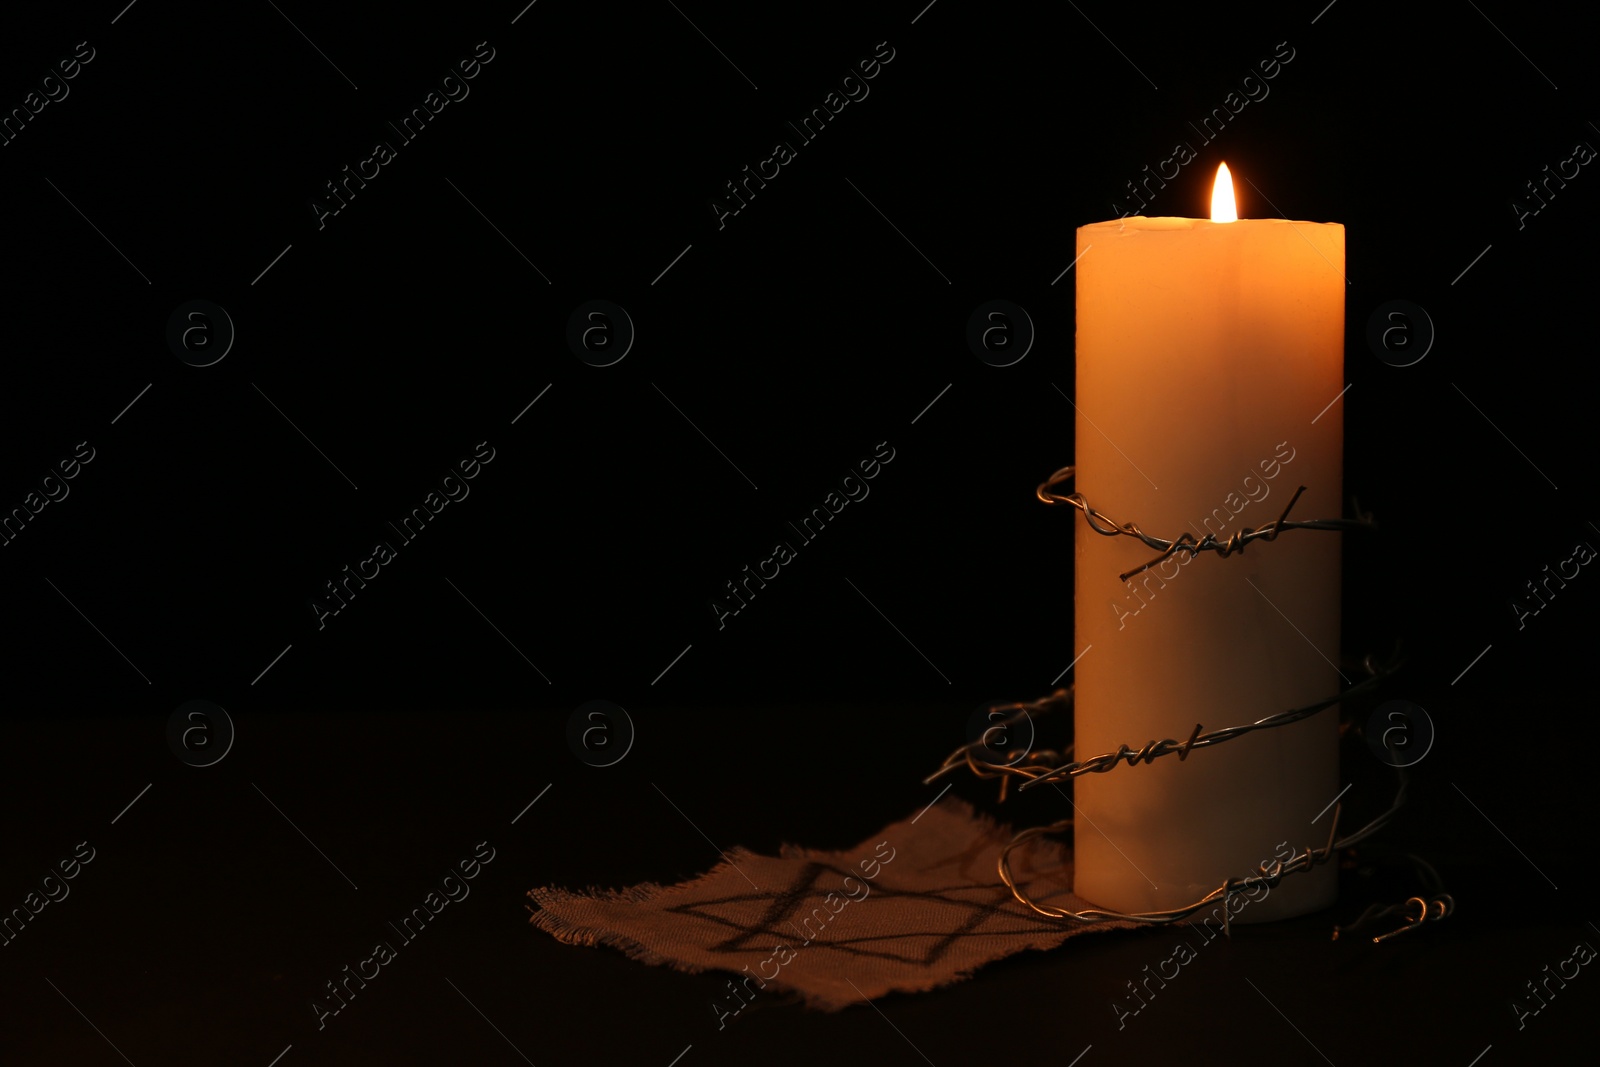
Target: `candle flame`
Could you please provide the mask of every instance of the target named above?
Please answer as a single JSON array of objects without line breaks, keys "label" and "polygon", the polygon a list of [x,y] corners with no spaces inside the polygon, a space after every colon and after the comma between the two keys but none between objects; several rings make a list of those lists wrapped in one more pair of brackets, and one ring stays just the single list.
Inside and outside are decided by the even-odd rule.
[{"label": "candle flame", "polygon": [[1211,222],[1233,222],[1238,220],[1233,185],[1230,172],[1224,162],[1219,167],[1213,190],[1211,212]]}]

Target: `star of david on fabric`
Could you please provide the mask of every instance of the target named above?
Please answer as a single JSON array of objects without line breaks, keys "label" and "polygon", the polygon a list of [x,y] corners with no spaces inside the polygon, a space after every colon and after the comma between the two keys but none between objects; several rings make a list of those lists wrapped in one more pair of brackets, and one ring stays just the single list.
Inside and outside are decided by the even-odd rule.
[{"label": "star of david on fabric", "polygon": [[[859,871],[825,862],[806,861],[787,887],[740,893],[668,907],[663,910],[724,926],[735,932],[725,940],[706,946],[709,951],[730,954],[747,953],[752,949],[767,950],[773,939],[798,947],[791,933],[799,935],[804,946],[820,947],[854,956],[879,958],[926,967],[938,961],[959,939],[976,934],[992,917],[1004,917],[1010,929],[982,929],[982,937],[1028,937],[1042,930],[1059,931],[1060,924],[1018,906],[1010,892],[1003,887],[956,884],[919,889],[900,889],[863,879]],[[849,915],[854,908],[868,906],[877,896],[935,905],[916,909],[917,916],[927,919],[924,929],[897,925],[889,931],[836,937],[828,936],[834,929],[831,920]],[[826,873],[871,885],[871,896],[851,901],[837,913],[831,913],[821,901],[829,890],[818,884]],[[713,909],[727,905],[737,912],[739,904],[767,900],[767,910],[753,924],[746,915],[734,918]],[[831,919],[816,936],[808,939],[795,920],[814,915],[806,900]],[[966,914],[954,923],[938,921],[946,906]],[[871,947],[886,942],[908,950],[923,944],[921,954]],[[900,918],[911,912],[901,908],[895,915]],[[847,932],[852,924],[844,923],[840,932]]]}]

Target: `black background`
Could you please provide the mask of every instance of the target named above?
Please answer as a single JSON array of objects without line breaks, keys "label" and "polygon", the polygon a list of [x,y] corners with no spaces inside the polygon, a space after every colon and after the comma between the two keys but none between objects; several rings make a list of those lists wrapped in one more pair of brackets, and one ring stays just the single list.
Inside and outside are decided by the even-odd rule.
[{"label": "black background", "polygon": [[[0,956],[3,1062],[260,1063],[443,1062],[603,1062],[752,1062],[989,1063],[1031,1055],[1306,1062],[1525,1062],[1573,1048],[1596,995],[1580,976],[1520,1031],[1511,1004],[1527,981],[1594,940],[1583,839],[1595,812],[1579,711],[1593,707],[1592,616],[1600,585],[1585,569],[1520,630],[1512,598],[1599,533],[1590,464],[1594,178],[1586,167],[1519,228],[1514,198],[1599,132],[1587,27],[1523,9],[1260,5],[831,5],[576,4],[314,7],[114,2],[3,20],[0,107],[13,108],[85,39],[95,57],[0,153],[7,261],[0,506],[9,512],[82,440],[95,457],[0,553],[6,626],[0,906],[9,911],[80,840],[98,855]],[[1034,500],[1033,487],[1071,458],[1074,227],[1115,216],[1111,201],[1182,139],[1200,151],[1144,213],[1203,216],[1218,161],[1239,175],[1241,215],[1342,222],[1347,227],[1346,487],[1381,530],[1346,542],[1345,659],[1404,646],[1408,663],[1382,695],[1416,701],[1438,729],[1406,810],[1323,915],[1243,931],[1119,1033],[1109,1002],[1168,949],[1163,932],[1099,934],[992,966],[968,983],[829,1016],[763,1003],[720,1033],[706,1005],[723,984],[561,944],[525,925],[526,889],[689,879],[729,847],[850,846],[933,799],[920,780],[957,743],[974,706],[1044,695],[1072,659],[1070,546],[1082,520]],[[480,839],[498,850],[472,897],[319,1033],[309,999]],[[882,441],[895,455],[858,501],[721,630],[709,602]],[[310,602],[483,440],[496,455],[456,502],[320,630]],[[869,89],[720,229],[709,202],[884,40],[895,52]],[[495,56],[454,102],[320,230],[310,203],[483,40]],[[1332,924],[1415,891],[1379,861],[1410,849],[1432,860],[1460,905],[1450,921],[1383,945],[1327,938]],[[167,718],[191,698],[226,707],[238,734],[225,761],[194,769],[167,748]],[[638,737],[617,766],[586,767],[566,744],[568,715],[595,698],[626,707]],[[1027,308],[1038,336],[1025,360],[998,369],[967,348],[968,314],[996,297]],[[568,315],[592,298],[626,307],[638,339],[615,366],[586,366],[565,343]],[[191,298],[225,306],[238,334],[225,360],[197,369],[167,347],[167,317]],[[1398,298],[1426,308],[1438,337],[1422,363],[1388,366],[1364,342],[1372,310]],[[1190,129],[1282,42],[1295,56],[1210,146]],[[1344,757],[1349,820],[1382,810],[1393,781],[1353,735]],[[1023,824],[1063,814],[1031,799],[994,810]],[[993,809],[993,788],[962,781],[955,791]]]}]

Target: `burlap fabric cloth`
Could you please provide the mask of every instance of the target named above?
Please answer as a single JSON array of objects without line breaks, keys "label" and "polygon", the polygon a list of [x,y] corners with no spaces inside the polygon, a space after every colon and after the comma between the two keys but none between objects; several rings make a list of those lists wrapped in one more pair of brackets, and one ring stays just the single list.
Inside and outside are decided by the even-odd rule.
[{"label": "burlap fabric cloth", "polygon": [[[643,884],[619,891],[537,888],[530,891],[532,922],[564,942],[615,947],[637,960],[690,972],[721,970],[734,974],[728,1009],[760,993],[793,992],[809,1006],[834,1011],[890,993],[926,991],[968,977],[985,964],[1023,950],[1053,948],[1073,934],[1136,925],[1123,922],[1086,925],[1045,918],[1018,902],[997,876],[997,856],[1013,834],[952,797],[888,827],[856,847],[842,852],[819,852],[786,845],[779,856],[762,856],[738,847],[708,873],[681,885]],[[1035,901],[1076,910],[1094,907],[1071,892],[1071,852],[1058,843],[1039,837],[1011,853],[1012,874]]]}]

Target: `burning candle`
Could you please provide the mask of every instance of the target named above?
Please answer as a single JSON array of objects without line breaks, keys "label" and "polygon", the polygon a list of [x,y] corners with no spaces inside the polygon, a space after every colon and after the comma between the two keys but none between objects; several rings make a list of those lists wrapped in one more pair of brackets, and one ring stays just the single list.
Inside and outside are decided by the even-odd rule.
[{"label": "burning candle", "polygon": [[[1130,217],[1077,229],[1076,488],[1096,511],[1165,540],[1229,536],[1276,520],[1300,485],[1306,486],[1290,519],[1337,518],[1342,514],[1342,420],[1344,301],[1343,225],[1237,218],[1230,175],[1220,167],[1210,219]],[[1289,531],[1233,555],[1181,553],[1125,582],[1118,578],[1160,555],[1134,537],[1098,535],[1080,521],[1075,530],[1075,759],[1131,746],[1249,723],[1339,692],[1340,534],[1328,531]],[[1075,779],[1075,892],[1101,908],[1125,912],[1162,910],[1191,903],[1235,877],[1256,873],[1261,863],[1325,843],[1339,782],[1336,708],[1295,724],[1253,732],[1222,744]],[[1337,870],[1325,865],[1289,877],[1263,898],[1233,901],[1239,922],[1283,918],[1332,904]]]}]

